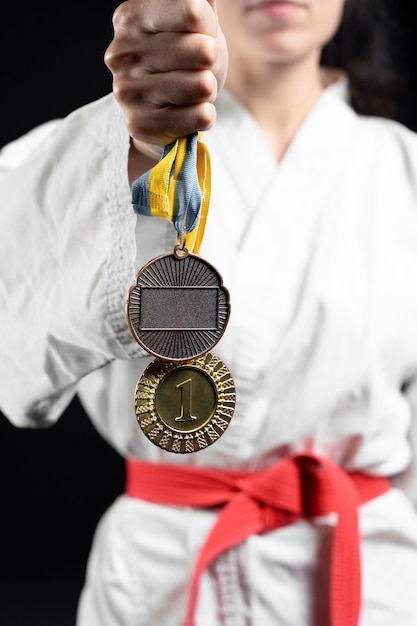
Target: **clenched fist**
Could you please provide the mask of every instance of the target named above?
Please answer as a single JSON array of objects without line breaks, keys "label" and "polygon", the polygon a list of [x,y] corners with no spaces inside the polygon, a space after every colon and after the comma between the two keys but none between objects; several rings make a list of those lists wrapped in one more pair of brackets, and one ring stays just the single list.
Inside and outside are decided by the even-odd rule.
[{"label": "clenched fist", "polygon": [[227,49],[225,39],[218,22],[215,0],[127,0],[116,9],[113,20],[114,28],[114,37],[106,52],[105,61],[113,76],[113,92],[124,112],[126,124],[134,145],[143,153],[143,144],[159,146],[169,143],[175,138],[200,130],[207,130],[215,120],[215,109],[213,103],[225,80],[227,69]]}]

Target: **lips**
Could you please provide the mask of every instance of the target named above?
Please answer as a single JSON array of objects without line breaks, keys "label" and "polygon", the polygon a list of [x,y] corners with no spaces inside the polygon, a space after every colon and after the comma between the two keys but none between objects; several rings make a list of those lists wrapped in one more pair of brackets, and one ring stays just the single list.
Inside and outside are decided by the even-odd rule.
[{"label": "lips", "polygon": [[247,4],[246,9],[248,11],[271,7],[272,9],[275,5],[277,7],[281,6],[286,7],[284,6],[292,7],[290,6],[297,7],[304,7],[306,6],[305,2],[301,2],[292,0],[261,0],[257,1],[253,0]]}]

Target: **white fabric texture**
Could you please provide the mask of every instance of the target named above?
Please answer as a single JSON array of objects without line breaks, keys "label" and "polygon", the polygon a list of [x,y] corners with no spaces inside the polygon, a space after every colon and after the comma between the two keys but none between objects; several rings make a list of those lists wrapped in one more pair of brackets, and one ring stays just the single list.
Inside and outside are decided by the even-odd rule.
[{"label": "white fabric texture", "polygon": [[[152,257],[171,251],[176,239],[172,227],[160,219],[133,215],[126,171],[128,140],[121,112],[110,95],[81,109],[25,142],[24,138],[0,154],[0,197],[4,206],[0,214],[0,346],[0,408],[17,426],[46,425],[57,419],[76,391],[99,432],[123,455],[169,463],[248,470],[267,467],[290,452],[308,450],[324,455],[347,469],[392,476],[407,490],[405,477],[413,479],[413,394],[405,394],[416,378],[417,357],[417,137],[396,122],[357,116],[345,102],[343,84],[327,88],[303,123],[281,163],[276,163],[253,119],[226,90],[218,101],[218,122],[203,138],[210,150],[213,180],[212,199],[201,256],[218,268],[231,294],[232,312],[228,328],[215,350],[232,372],[237,390],[237,409],[228,430],[214,445],[194,455],[175,456],[152,445],[140,432],[133,411],[133,393],[138,376],[151,359],[132,339],[124,319],[124,300],[137,270]],[[122,496],[105,515],[97,531],[79,613],[79,626],[181,626],[192,562],[217,513],[152,505]],[[326,586],[325,569],[331,522],[322,520],[313,525],[305,522],[249,540],[219,559],[202,580],[197,626],[244,625],[310,626],[326,624],[326,594],[316,592]],[[405,494],[396,489],[361,508],[360,522],[363,535],[364,603],[361,626],[416,626],[417,600],[413,587],[417,572],[417,516]]]}]

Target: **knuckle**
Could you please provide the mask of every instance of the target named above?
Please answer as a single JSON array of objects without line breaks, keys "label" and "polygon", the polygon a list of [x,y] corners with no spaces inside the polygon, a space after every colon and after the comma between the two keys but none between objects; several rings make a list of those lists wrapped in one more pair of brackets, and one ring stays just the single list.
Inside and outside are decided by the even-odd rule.
[{"label": "knuckle", "polygon": [[196,27],[201,19],[202,9],[202,5],[201,0],[188,0],[184,7],[184,15],[186,22],[187,27],[191,30],[194,27]]},{"label": "knuckle", "polygon": [[146,102],[143,96],[143,92],[140,90],[133,89],[130,85],[123,82],[114,82],[113,87],[113,94],[115,98],[124,111],[125,115],[131,115],[135,112],[140,111],[146,107]]},{"label": "knuckle", "polygon": [[111,71],[115,71],[119,67],[120,63],[120,56],[113,41],[105,50],[104,57],[104,63]]},{"label": "knuckle", "polygon": [[214,66],[217,61],[218,55],[217,44],[214,38],[208,35],[198,35],[199,40],[198,49],[198,57],[203,67],[210,68]]},{"label": "knuckle", "polygon": [[216,112],[215,108],[213,104],[208,102],[204,102],[206,103],[201,104],[199,110],[198,130],[207,130],[212,127],[216,119]]},{"label": "knuckle", "polygon": [[115,81],[113,83],[113,94],[115,98],[123,108],[127,107],[132,100],[132,96],[131,91],[123,82]]},{"label": "knuckle", "polygon": [[125,28],[134,17],[132,8],[130,2],[125,1],[118,6],[113,13],[112,20],[113,26],[116,31]]},{"label": "knuckle", "polygon": [[186,30],[190,32],[199,32],[213,35],[216,30],[217,19],[209,3],[205,0],[188,0],[182,4],[183,6],[185,25]]},{"label": "knuckle", "polygon": [[211,71],[207,70],[203,70],[199,72],[198,94],[200,99],[209,101],[214,100],[217,94],[217,83],[216,79]]}]

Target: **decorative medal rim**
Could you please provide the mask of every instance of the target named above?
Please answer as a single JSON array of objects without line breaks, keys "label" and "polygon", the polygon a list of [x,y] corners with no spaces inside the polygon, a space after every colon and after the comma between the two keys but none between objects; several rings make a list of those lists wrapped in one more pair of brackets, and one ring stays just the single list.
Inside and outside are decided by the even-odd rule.
[{"label": "decorative medal rim", "polygon": [[[234,413],[236,402],[236,390],[233,378],[230,371],[222,360],[215,354],[209,352],[204,355],[180,363],[159,359],[153,360],[145,369],[136,386],[134,401],[136,418],[139,426],[146,437],[156,446],[167,451],[181,454],[197,452],[206,448],[218,440],[228,427]],[[156,396],[159,386],[169,373],[178,369],[187,367],[199,370],[208,376],[215,389],[217,402],[212,414],[205,423],[194,431],[182,432],[170,427],[158,414],[156,406]],[[221,389],[226,382],[226,387]]]},{"label": "decorative medal rim", "polygon": [[[125,303],[125,316],[130,332],[137,343],[149,354],[161,360],[177,363],[187,361],[203,356],[213,349],[221,339],[229,322],[231,310],[230,297],[230,292],[224,284],[222,276],[216,268],[209,262],[197,255],[190,252],[185,248],[177,244],[172,252],[167,253],[156,256],[145,263],[136,274],[135,283],[129,288]],[[191,257],[195,259],[200,263],[208,267],[218,278],[219,284],[216,288],[224,292],[226,299],[226,313],[224,319],[223,326],[216,330],[219,335],[207,345],[200,350],[186,356],[175,356],[162,354],[151,347],[147,344],[139,337],[131,320],[130,311],[132,293],[139,288],[138,282],[141,276],[147,269],[158,261],[168,257],[173,257],[179,260],[183,260],[187,257]],[[160,329],[161,331],[175,333],[183,333],[181,332],[195,333],[202,332],[201,329]]]}]

